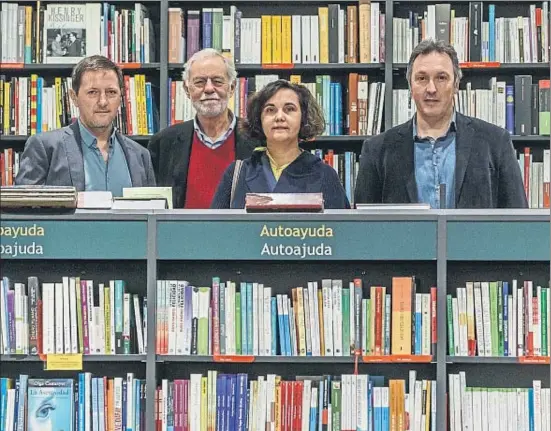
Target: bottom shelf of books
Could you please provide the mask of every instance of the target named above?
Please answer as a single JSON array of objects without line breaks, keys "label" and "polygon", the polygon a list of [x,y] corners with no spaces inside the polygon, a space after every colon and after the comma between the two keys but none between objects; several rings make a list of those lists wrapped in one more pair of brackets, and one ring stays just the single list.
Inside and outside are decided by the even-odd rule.
[{"label": "bottom shelf of books", "polygon": [[[419,375],[415,370],[404,370],[404,378],[388,378],[383,375],[360,372],[356,374],[318,374],[283,377],[277,374],[253,375],[243,372],[223,372],[209,370],[202,373],[191,373],[187,377],[161,379],[155,390],[154,413],[155,430],[290,430],[313,431],[320,429],[337,430],[365,430],[436,431],[436,380]],[[2,430],[72,430],[83,429],[104,430],[145,429],[146,408],[145,381],[131,373],[113,378],[86,372],[70,377],[31,378],[27,375],[19,375],[18,379],[0,378]],[[499,430],[546,430],[550,428],[550,389],[539,379],[520,386],[490,386],[470,383],[467,370],[449,374],[448,393],[449,431],[482,429]]]}]

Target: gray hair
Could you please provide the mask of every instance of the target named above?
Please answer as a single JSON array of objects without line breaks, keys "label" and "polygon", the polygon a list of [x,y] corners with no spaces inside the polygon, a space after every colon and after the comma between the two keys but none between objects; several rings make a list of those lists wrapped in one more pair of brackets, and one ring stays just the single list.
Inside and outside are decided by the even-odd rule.
[{"label": "gray hair", "polygon": [[417,57],[421,55],[427,55],[433,52],[435,52],[448,55],[452,62],[454,73],[454,82],[457,87],[462,77],[462,72],[459,63],[457,53],[452,45],[443,41],[430,38],[428,38],[419,43],[413,50],[410,57],[407,67],[406,77],[409,85],[411,85],[412,66]]},{"label": "gray hair", "polygon": [[193,62],[209,58],[216,57],[220,57],[224,62],[226,66],[227,77],[231,83],[235,81],[237,77],[237,73],[233,61],[225,56],[217,50],[212,48],[205,48],[205,49],[195,52],[188,60],[184,66],[184,70],[182,74],[182,78],[185,82],[189,80],[189,71]]}]

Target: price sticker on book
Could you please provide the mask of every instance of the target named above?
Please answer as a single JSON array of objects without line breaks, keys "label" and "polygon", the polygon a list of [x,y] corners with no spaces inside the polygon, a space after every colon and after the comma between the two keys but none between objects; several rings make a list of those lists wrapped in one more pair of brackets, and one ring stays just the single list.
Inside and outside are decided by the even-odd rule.
[{"label": "price sticker on book", "polygon": [[71,370],[82,371],[83,367],[83,354],[48,354],[46,358],[46,371],[67,371]]}]

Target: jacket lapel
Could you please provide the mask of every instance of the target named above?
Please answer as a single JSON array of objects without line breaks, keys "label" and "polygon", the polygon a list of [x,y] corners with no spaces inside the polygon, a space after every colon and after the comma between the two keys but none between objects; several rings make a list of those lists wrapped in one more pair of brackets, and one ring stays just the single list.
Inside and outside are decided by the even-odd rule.
[{"label": "jacket lapel", "polygon": [[118,132],[116,132],[116,136],[125,156],[126,160],[131,179],[132,187],[142,187],[144,183],[141,173],[145,173],[144,169],[139,169],[140,163],[135,152],[130,147],[125,137]]},{"label": "jacket lapel", "polygon": [[474,131],[471,126],[469,118],[457,113],[456,116],[457,129],[456,136],[456,156],[455,179],[455,198],[456,208],[459,201],[467,167],[469,160],[474,139]]},{"label": "jacket lapel", "polygon": [[413,125],[413,118],[398,129],[398,139],[392,139],[391,142],[395,147],[395,151],[390,152],[392,159],[387,168],[397,173],[405,183],[409,202],[414,203],[418,201],[417,188],[415,177],[414,158]]},{"label": "jacket lapel", "polygon": [[258,154],[254,154],[251,159],[251,167],[246,174],[245,178],[246,188],[246,192],[257,193],[264,193],[270,189],[269,185],[263,170],[262,156]]},{"label": "jacket lapel", "polygon": [[75,122],[65,129],[65,133],[63,137],[63,143],[65,148],[71,180],[73,185],[77,191],[85,191],[84,161],[81,146],[81,137],[79,129],[78,122]]},{"label": "jacket lapel", "polygon": [[182,208],[185,202],[185,192],[187,188],[187,178],[192,145],[194,134],[193,120],[190,120],[183,129],[181,133],[174,142],[171,149],[171,157],[173,161],[172,182],[173,189],[180,188],[176,190],[176,194],[182,197]]}]

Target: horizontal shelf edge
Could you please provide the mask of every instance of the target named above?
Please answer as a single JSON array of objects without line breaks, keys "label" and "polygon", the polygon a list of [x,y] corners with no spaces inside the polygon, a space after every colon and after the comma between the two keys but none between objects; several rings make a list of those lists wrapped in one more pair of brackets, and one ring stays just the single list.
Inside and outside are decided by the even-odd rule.
[{"label": "horizontal shelf edge", "polygon": [[[329,363],[354,364],[355,360],[355,356],[248,356],[250,355],[243,356],[243,361],[239,360],[239,356],[234,355],[224,359],[223,354],[217,358],[213,356],[204,356],[164,355],[156,355],[156,362],[193,363],[272,363],[303,364],[320,364]],[[386,356],[382,357],[362,357],[358,358],[358,364],[381,363],[395,364],[402,363],[435,363],[432,358],[422,357],[417,358],[410,356],[407,358],[399,357]]]},{"label": "horizontal shelf edge", "polygon": [[[83,361],[86,362],[146,362],[146,355],[132,354],[130,355],[83,355]],[[0,355],[0,362],[43,362],[38,356],[32,355]]]},{"label": "horizontal shelf edge", "polygon": [[549,357],[489,357],[467,356],[446,356],[446,362],[454,364],[502,364],[535,365],[549,365],[550,362]]},{"label": "horizontal shelf edge", "polygon": [[[6,72],[11,71],[16,72],[20,71],[61,70],[72,70],[76,64],[70,63],[65,64],[63,63],[59,64],[39,63],[28,64],[22,63],[13,63],[11,64],[5,63],[0,66],[0,71]],[[152,70],[159,69],[161,65],[160,61],[151,63],[121,63],[117,64],[122,71],[129,70]],[[149,0],[152,1],[160,1],[158,0]]]},{"label": "horizontal shelf edge", "polygon": [[[318,143],[324,145],[332,143],[346,143],[361,144],[367,139],[375,137],[375,135],[325,135],[317,137],[315,140],[309,141],[302,141],[300,145],[309,147]],[[513,143],[517,144],[526,143],[537,143],[538,145],[547,143],[551,145],[551,137],[546,135],[513,135],[511,136]],[[24,143],[30,137],[26,135],[0,135],[0,142],[11,142]],[[149,141],[153,135],[127,135],[128,138],[137,141]]]}]

